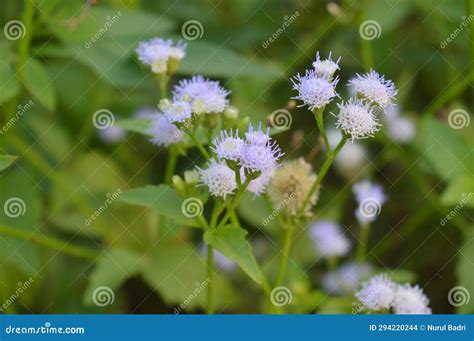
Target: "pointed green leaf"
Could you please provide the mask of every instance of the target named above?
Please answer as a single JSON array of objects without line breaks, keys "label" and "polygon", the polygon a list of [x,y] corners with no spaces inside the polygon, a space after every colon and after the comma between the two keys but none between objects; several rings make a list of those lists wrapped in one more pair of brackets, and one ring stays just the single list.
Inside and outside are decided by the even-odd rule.
[{"label": "pointed green leaf", "polygon": [[16,156],[6,155],[0,155],[0,171],[2,171],[9,167],[15,160],[17,158]]},{"label": "pointed green leaf", "polygon": [[207,244],[212,246],[221,252],[228,258],[235,261],[252,279],[258,283],[261,283],[261,274],[260,269],[254,257],[250,243],[247,241],[246,237],[247,231],[241,228],[229,225],[214,231],[207,231],[204,235],[204,240]]},{"label": "pointed green leaf", "polygon": [[32,96],[36,99],[45,107],[51,111],[55,109],[56,101],[56,96],[52,81],[47,72],[41,63],[34,59],[30,57],[25,65],[24,75],[25,85],[28,90]]}]

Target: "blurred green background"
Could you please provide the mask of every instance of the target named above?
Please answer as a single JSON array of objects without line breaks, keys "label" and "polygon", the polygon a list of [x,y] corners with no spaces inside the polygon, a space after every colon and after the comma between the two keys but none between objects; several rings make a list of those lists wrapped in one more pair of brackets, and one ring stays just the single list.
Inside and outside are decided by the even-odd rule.
[{"label": "blurred green background", "polygon": [[[158,183],[163,174],[167,150],[157,148],[140,135],[128,133],[126,139],[113,143],[101,137],[92,123],[93,113],[104,108],[113,112],[116,120],[131,118],[139,108],[156,106],[160,96],[150,72],[140,65],[133,52],[139,42],[157,36],[183,40],[182,26],[191,19],[202,24],[202,36],[188,42],[187,55],[172,82],[195,73],[219,80],[231,91],[231,104],[239,108],[241,116],[249,116],[253,122],[267,121],[269,113],[284,107],[292,112],[292,128],[276,137],[289,157],[306,156],[318,170],[320,142],[311,114],[305,109],[293,107],[290,77],[309,68],[316,52],[342,57],[338,91],[347,96],[345,84],[352,74],[365,72],[369,65],[395,82],[399,90],[398,102],[403,114],[417,124],[416,138],[408,144],[398,144],[383,130],[376,139],[363,141],[369,152],[365,170],[358,177],[369,175],[385,186],[390,198],[373,230],[371,261],[379,269],[394,268],[400,277],[420,284],[430,299],[433,313],[474,312],[474,300],[456,309],[447,300],[447,292],[456,285],[463,285],[474,295],[474,248],[472,218],[472,197],[444,227],[440,222],[461,202],[463,193],[473,193],[473,124],[454,130],[449,124],[448,115],[457,109],[470,114],[473,108],[474,60],[472,30],[472,1],[449,0],[283,1],[219,0],[199,1],[82,1],[34,0],[29,7],[24,1],[5,0],[0,3],[0,22],[5,31],[0,36],[0,104],[2,129],[0,137],[0,153],[19,157],[0,176],[0,204],[19,196],[25,204],[25,214],[15,218],[0,213],[0,236],[0,301],[5,303],[30,276],[34,282],[3,312],[34,313],[75,313],[98,312],[169,313],[192,292],[195,283],[204,279],[204,265],[192,251],[198,239],[192,230],[169,225],[165,234],[154,229],[156,216],[152,211],[115,202],[89,227],[83,223],[115,191]],[[350,186],[357,178],[331,172],[316,211],[318,216],[338,219],[349,232],[356,227]],[[303,306],[309,287],[318,287],[323,266],[314,264],[306,275],[297,272],[313,263],[314,253],[307,247],[296,247],[292,257],[301,268],[294,269],[294,286],[302,297],[296,297],[292,312],[351,312],[335,298],[318,305],[316,309]],[[249,287],[243,273],[219,277],[220,312],[259,312],[258,288]],[[240,208],[250,230],[257,233],[254,247],[263,260],[274,245],[268,239],[272,232],[258,233],[253,223],[261,218],[251,216],[257,204]],[[92,292],[104,282],[115,291],[115,303],[107,307],[98,307],[91,303]],[[372,40],[362,40],[358,29],[365,20],[375,20],[380,26],[379,36]],[[6,29],[12,20],[20,20],[20,38]],[[70,242],[79,249],[61,248],[61,244],[45,245],[45,240]],[[110,19],[115,21],[94,42],[90,41]],[[179,174],[191,166],[185,158],[178,163]],[[199,299],[187,311],[202,312]],[[335,202],[327,205],[336,191],[345,193]],[[294,19],[278,34],[277,32],[293,15]],[[327,126],[335,121],[327,114]],[[189,156],[192,161],[198,157],[197,151]],[[13,228],[20,235],[7,235]],[[152,247],[160,237],[160,248]],[[168,276],[177,267],[180,271]]]}]

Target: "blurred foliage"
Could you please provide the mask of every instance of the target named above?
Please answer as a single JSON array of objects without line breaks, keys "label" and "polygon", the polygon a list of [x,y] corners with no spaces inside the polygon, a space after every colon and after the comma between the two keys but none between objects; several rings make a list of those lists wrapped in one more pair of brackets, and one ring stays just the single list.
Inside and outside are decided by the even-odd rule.
[{"label": "blurred foliage", "polygon": [[[275,109],[289,107],[292,111],[293,129],[277,136],[288,158],[314,154],[316,170],[319,166],[317,148],[321,144],[314,130],[313,118],[304,110],[287,105],[292,93],[289,77],[309,66],[317,50],[324,55],[342,56],[344,67],[339,75],[343,80],[364,69],[360,50],[359,23],[362,2],[293,0],[249,1],[120,0],[88,1],[33,0],[34,12],[24,38],[12,41],[0,34],[0,106],[3,125],[14,122],[0,137],[0,203],[19,196],[27,207],[23,215],[15,219],[0,213],[0,225],[35,234],[38,238],[22,240],[15,236],[0,236],[0,302],[5,302],[30,275],[35,281],[5,312],[87,313],[92,312],[172,312],[205,278],[205,260],[196,249],[196,231],[176,224],[194,225],[178,212],[181,200],[169,186],[156,186],[163,175],[167,152],[151,145],[142,135],[130,132],[126,140],[112,146],[99,138],[92,123],[93,112],[107,107],[119,119],[129,119],[138,108],[155,106],[160,96],[153,78],[137,61],[133,52],[139,41],[157,36],[181,39],[181,26],[188,20],[199,20],[204,27],[203,38],[188,42],[188,51],[177,76],[200,74],[221,80],[232,91],[231,102],[254,121],[263,120]],[[381,37],[370,42],[377,70],[394,80],[400,90],[399,101],[403,112],[418,124],[417,138],[410,145],[399,145],[382,132],[376,140],[363,142],[370,151],[367,172],[388,188],[390,199],[374,229],[372,261],[377,268],[402,268],[393,274],[422,285],[436,314],[454,312],[446,297],[450,288],[462,284],[474,297],[472,213],[472,199],[447,225],[439,223],[461,201],[463,193],[474,192],[472,148],[474,123],[457,131],[447,125],[448,113],[454,109],[473,110],[473,57],[467,28],[458,34],[446,48],[439,48],[466,16],[465,1],[367,0],[365,17],[381,24]],[[307,236],[302,235],[293,249],[286,282],[295,295],[289,313],[351,313],[351,299],[328,296],[317,288],[326,264],[317,263]],[[258,288],[239,270],[229,276],[223,273],[214,280],[218,311],[247,313],[261,310],[264,305]],[[239,207],[257,258],[271,279],[274,274],[272,259],[280,237],[272,223],[259,231],[259,222],[269,214],[262,199],[248,200]],[[350,186],[358,177],[347,179],[332,171],[317,208],[317,217],[330,217],[343,223],[349,236],[355,235],[354,204],[350,200]],[[23,1],[4,0],[0,5],[1,26],[12,20],[25,20]],[[92,291],[99,286],[109,286],[116,294],[115,304],[102,308],[91,304]],[[84,222],[114,191],[131,189],[88,226]],[[231,251],[242,242],[243,230],[230,227],[227,231],[237,243],[230,246],[212,234],[203,237]],[[45,241],[62,240],[92,252],[48,248]],[[240,253],[237,263],[258,282],[253,260]],[[301,14],[266,48],[264,44],[296,10]],[[119,18],[96,42],[90,42],[105,23],[120,12]],[[205,295],[199,295],[186,310],[200,313]],[[175,220],[158,229],[158,213]],[[474,300],[458,310],[463,313],[474,313]],[[296,132],[307,138],[303,145],[293,143]],[[178,173],[186,169],[187,159],[178,163]],[[30,101],[34,102],[23,114],[17,112]]]}]

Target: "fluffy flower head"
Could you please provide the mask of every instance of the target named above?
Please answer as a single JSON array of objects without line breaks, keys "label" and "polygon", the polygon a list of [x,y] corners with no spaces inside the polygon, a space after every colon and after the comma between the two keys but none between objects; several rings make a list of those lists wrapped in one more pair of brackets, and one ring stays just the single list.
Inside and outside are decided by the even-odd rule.
[{"label": "fluffy flower head", "polygon": [[159,106],[163,113],[168,119],[171,122],[183,122],[187,119],[191,117],[192,113],[191,107],[189,103],[185,101],[176,101],[170,102],[167,100],[161,100]]},{"label": "fluffy flower head", "polygon": [[[269,189],[269,196],[275,207],[285,207],[289,214],[296,215],[302,208],[305,199],[310,189],[316,180],[316,176],[310,164],[306,162],[302,157],[298,159],[284,161],[278,169],[274,173],[272,177]],[[304,213],[309,215],[312,207],[317,201],[318,195],[317,191],[311,196],[309,204]]]},{"label": "fluffy flower head", "polygon": [[370,311],[378,311],[384,309],[389,309],[394,301],[395,295],[396,284],[385,274],[381,274],[372,277],[367,281],[362,284],[362,287],[355,295],[364,306]]},{"label": "fluffy flower head", "polygon": [[215,160],[211,160],[208,169],[198,169],[200,175],[200,179],[201,183],[205,185],[209,190],[212,195],[217,197],[221,197],[225,199],[227,195],[232,195],[237,188],[237,185],[234,171],[228,167],[224,161],[219,162]]},{"label": "fluffy flower head", "polygon": [[320,255],[326,258],[336,256],[341,256],[345,255],[349,251],[351,246],[349,241],[342,232],[340,227],[337,223],[330,221],[319,221],[312,224],[309,229],[309,232],[315,243],[315,246]]},{"label": "fluffy flower head", "polygon": [[380,205],[384,204],[387,200],[387,196],[384,192],[383,187],[379,184],[374,183],[367,179],[365,179],[354,184],[352,188],[353,192],[358,203],[360,203],[369,198],[373,199],[380,203]]},{"label": "fluffy flower head", "polygon": [[312,64],[314,68],[316,74],[320,76],[327,76],[332,77],[337,70],[339,70],[339,66],[338,64],[340,60],[340,57],[337,61],[333,61],[331,57],[331,52],[329,55],[327,59],[322,60],[321,61],[320,56],[318,51],[316,55],[316,59]]},{"label": "fluffy flower head", "polygon": [[227,96],[231,93],[226,90],[216,81],[212,81],[201,76],[195,76],[190,79],[182,80],[175,87],[173,93],[174,98],[178,100],[184,100],[188,99],[191,101],[192,111],[198,114],[205,113],[221,113],[228,107],[228,101]]},{"label": "fluffy flower head", "polygon": [[221,131],[221,135],[220,139],[214,139],[212,149],[219,159],[224,159],[233,161],[237,161],[240,159],[245,143],[243,139],[238,136],[238,132],[237,131],[233,137],[231,130],[230,136],[227,131]]},{"label": "fluffy flower head", "polygon": [[149,117],[151,124],[148,133],[153,137],[149,140],[153,143],[159,146],[167,146],[171,144],[175,144],[181,141],[183,137],[183,133],[161,113],[156,113]]},{"label": "fluffy flower head", "polygon": [[327,75],[320,76],[313,70],[306,70],[306,74],[302,76],[298,74],[292,81],[294,90],[298,91],[298,95],[292,98],[300,100],[304,103],[299,106],[307,105],[310,110],[315,110],[323,107],[332,101],[334,97],[338,96],[335,89],[338,82],[338,78],[332,79]]},{"label": "fluffy flower head", "polygon": [[384,109],[394,101],[397,91],[393,82],[389,80],[385,80],[384,76],[379,75],[379,74],[371,69],[369,73],[362,75],[357,74],[354,78],[349,81],[349,85],[356,94],[371,103],[376,105],[382,109]]},{"label": "fluffy flower head", "polygon": [[149,65],[154,73],[166,73],[169,68],[169,64],[170,60],[174,60],[178,61],[184,58],[185,54],[186,44],[179,41],[174,47],[171,39],[165,40],[161,38],[154,38],[148,41],[140,42],[136,50],[139,59],[144,65]]},{"label": "fluffy flower head", "polygon": [[246,141],[251,144],[255,145],[259,145],[263,146],[267,144],[270,140],[269,132],[270,130],[268,127],[266,131],[263,131],[261,127],[261,123],[260,123],[257,130],[254,130],[253,126],[249,124],[249,130],[245,133]]},{"label": "fluffy flower head", "polygon": [[358,99],[350,98],[348,101],[338,104],[339,112],[337,116],[337,121],[336,126],[352,137],[352,140],[365,138],[373,136],[374,133],[379,130],[379,125],[372,108],[368,103],[365,103]]},{"label": "fluffy flower head", "polygon": [[396,314],[431,314],[431,310],[428,306],[429,304],[429,300],[418,285],[412,287],[409,283],[402,285],[397,285],[395,291],[395,298],[393,302],[393,309]]},{"label": "fluffy flower head", "polygon": [[365,263],[359,264],[353,262],[349,262],[344,264],[336,270],[330,272],[324,275],[322,279],[322,287],[328,292],[332,294],[337,294],[339,295],[352,293],[356,290],[360,283],[360,281],[366,279],[372,271],[371,266]]}]

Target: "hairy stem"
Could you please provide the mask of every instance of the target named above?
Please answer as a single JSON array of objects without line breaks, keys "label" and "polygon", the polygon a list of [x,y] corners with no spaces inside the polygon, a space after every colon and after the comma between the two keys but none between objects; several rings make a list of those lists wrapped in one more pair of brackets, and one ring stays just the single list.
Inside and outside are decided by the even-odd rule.
[{"label": "hairy stem", "polygon": [[313,112],[314,117],[315,117],[318,128],[323,139],[325,145],[327,155],[331,155],[332,151],[329,142],[326,132],[325,133],[324,122],[323,117],[324,107]]},{"label": "hairy stem", "polygon": [[169,153],[167,161],[164,179],[164,184],[169,184],[174,173],[176,168],[177,162],[179,155],[178,151],[172,146],[169,149]]},{"label": "hairy stem", "polygon": [[284,238],[283,243],[282,254],[279,265],[277,276],[275,284],[275,287],[281,285],[284,279],[290,251],[294,227],[292,224],[289,224],[286,229]]}]

